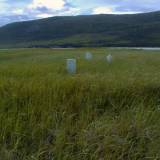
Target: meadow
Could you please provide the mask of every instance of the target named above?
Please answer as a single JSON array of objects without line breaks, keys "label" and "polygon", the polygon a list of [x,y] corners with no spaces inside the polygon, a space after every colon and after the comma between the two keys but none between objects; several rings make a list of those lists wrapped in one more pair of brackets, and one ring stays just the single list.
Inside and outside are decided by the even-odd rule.
[{"label": "meadow", "polygon": [[[160,51],[150,51],[126,49],[102,48],[84,48],[80,49],[20,49],[0,50],[0,160],[160,160]],[[77,73],[74,75],[69,75],[66,71],[66,58],[77,58]],[[84,54],[87,50],[93,53],[93,59],[89,61],[84,59]],[[107,64],[106,57],[107,54],[113,54],[113,60],[112,64]]]}]

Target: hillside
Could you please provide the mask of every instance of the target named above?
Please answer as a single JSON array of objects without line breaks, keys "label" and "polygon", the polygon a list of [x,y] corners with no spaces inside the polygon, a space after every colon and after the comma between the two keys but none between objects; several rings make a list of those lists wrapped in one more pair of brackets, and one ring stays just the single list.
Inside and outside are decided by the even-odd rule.
[{"label": "hillside", "polygon": [[64,47],[76,47],[111,46],[141,46],[154,47],[160,46],[160,12],[151,12],[153,13],[148,13],[129,15],[101,15],[79,16],[53,17],[45,19],[24,22],[20,22],[9,24],[0,28],[0,48],[13,47],[55,47],[59,46]]}]

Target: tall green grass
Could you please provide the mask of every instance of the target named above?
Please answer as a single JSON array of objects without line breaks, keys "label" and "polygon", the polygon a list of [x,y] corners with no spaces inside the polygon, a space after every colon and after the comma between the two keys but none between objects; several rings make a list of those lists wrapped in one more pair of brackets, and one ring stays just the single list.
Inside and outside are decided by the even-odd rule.
[{"label": "tall green grass", "polygon": [[[160,160],[160,80],[160,55],[158,51],[127,50],[115,49],[100,49],[94,48],[92,49],[69,49],[65,50],[39,49],[0,50],[0,159],[5,160],[126,160],[142,160],[146,159]],[[65,69],[66,58],[77,58],[78,67],[77,74],[73,75],[68,75]],[[84,52],[90,50],[94,56],[92,61],[84,61]],[[112,54],[114,59],[112,64],[107,64],[105,58],[107,54]]]}]

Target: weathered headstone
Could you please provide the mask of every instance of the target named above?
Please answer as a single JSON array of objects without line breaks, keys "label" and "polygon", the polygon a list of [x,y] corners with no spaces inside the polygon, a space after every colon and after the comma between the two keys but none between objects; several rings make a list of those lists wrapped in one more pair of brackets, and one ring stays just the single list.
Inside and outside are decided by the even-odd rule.
[{"label": "weathered headstone", "polygon": [[91,60],[93,58],[92,53],[88,52],[86,52],[85,55],[85,59],[87,60]]},{"label": "weathered headstone", "polygon": [[109,54],[106,58],[108,63],[112,63],[113,58],[111,54]]},{"label": "weathered headstone", "polygon": [[76,63],[76,59],[67,59],[67,72],[70,74],[75,74],[76,72],[76,67],[77,69]]}]

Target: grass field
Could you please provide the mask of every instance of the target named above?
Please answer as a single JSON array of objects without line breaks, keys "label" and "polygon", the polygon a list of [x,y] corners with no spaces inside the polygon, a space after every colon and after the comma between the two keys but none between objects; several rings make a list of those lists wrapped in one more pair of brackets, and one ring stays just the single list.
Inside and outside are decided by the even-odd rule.
[{"label": "grass field", "polygon": [[[140,50],[94,48],[90,49],[34,49],[0,50],[0,160],[160,160],[160,55],[160,51],[146,51]],[[73,75],[68,75],[65,68],[67,58],[77,58],[77,66],[78,64],[77,74]],[[93,54],[93,60],[89,61],[84,60],[84,53],[90,50]],[[108,54],[112,54],[114,59],[112,64],[107,64],[105,57]]]}]

